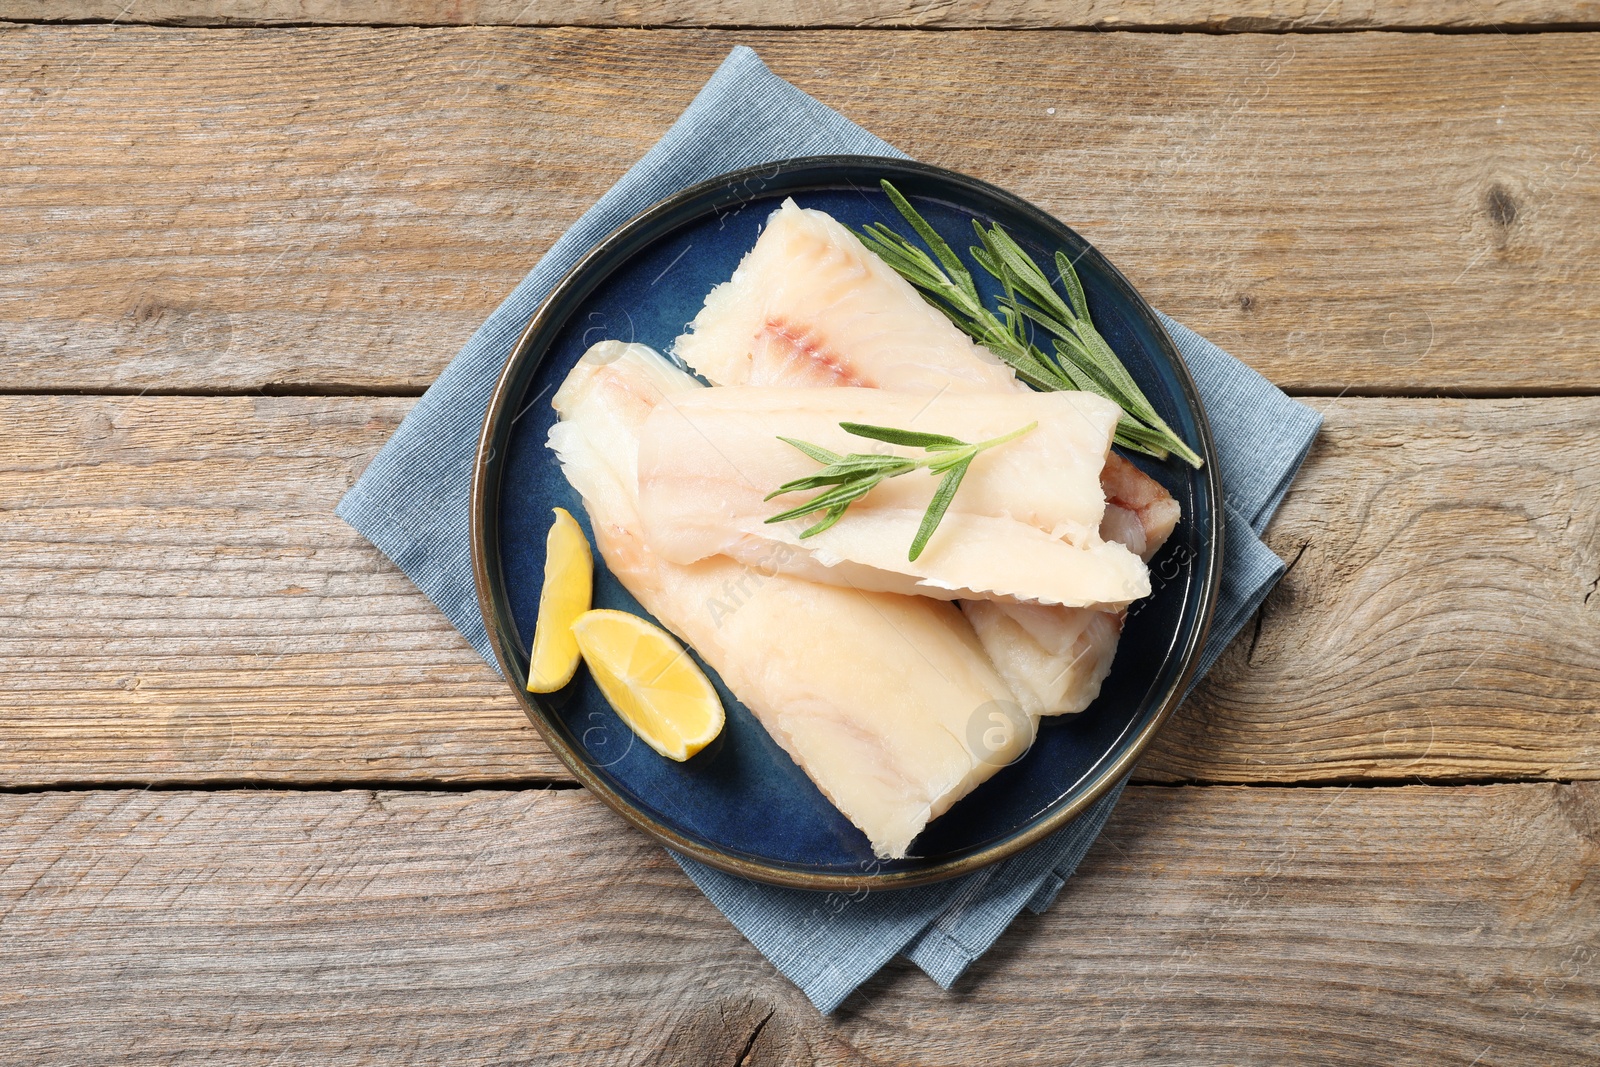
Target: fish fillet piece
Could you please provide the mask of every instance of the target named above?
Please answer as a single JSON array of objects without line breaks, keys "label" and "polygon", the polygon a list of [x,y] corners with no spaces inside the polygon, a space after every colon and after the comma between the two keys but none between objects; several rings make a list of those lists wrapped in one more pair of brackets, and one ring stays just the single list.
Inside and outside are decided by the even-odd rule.
[{"label": "fish fillet piece", "polygon": [[1107,508],[1100,527],[1101,537],[1125,544],[1147,563],[1164,546],[1181,517],[1181,507],[1162,485],[1125,458],[1110,452],[1100,476],[1100,482],[1107,501]]},{"label": "fish fillet piece", "polygon": [[[1092,394],[1067,392],[919,395],[860,388],[724,387],[704,390],[659,406],[645,422],[639,448],[639,491],[645,538],[655,552],[679,564],[722,553],[751,564],[764,560],[783,572],[856,588],[937,596],[947,599],[1008,597],[1074,606],[1126,604],[1149,593],[1148,573],[1142,561],[1122,544],[1100,540],[1098,529],[1105,505],[1098,478],[1120,411],[1114,404]],[[819,492],[812,489],[769,502],[765,498],[774,487],[818,470],[820,464],[779,437],[803,440],[839,453],[864,450],[878,444],[845,432],[842,421],[918,429],[978,442],[1036,423],[1031,433],[975,457],[948,512],[917,561],[907,555],[940,479],[919,471],[885,481],[851,506],[842,521],[815,536],[801,538],[816,517],[768,525],[768,517]],[[883,453],[921,456],[922,450],[880,446]]]},{"label": "fish fillet piece", "polygon": [[[674,351],[691,367],[719,386],[751,384],[863,386],[941,393],[1025,391],[1029,388],[991,354],[970,340],[835,219],[787,200],[769,219],[766,229],[729,282],[716,288]],[[967,612],[983,645],[1026,708],[1048,714],[1078,711],[1094,699],[1110,667],[1122,621],[1118,615],[1101,621],[1083,613],[1092,609],[1057,607],[1042,613],[1027,605],[995,601],[993,607]],[[1108,454],[1101,479],[1107,502],[1099,532],[1103,540],[1121,542],[1147,562],[1170,536],[1180,508],[1159,484],[1114,452]],[[1085,643],[1085,632],[1111,637]]]},{"label": "fish fillet piece", "polygon": [[652,411],[704,388],[646,347],[605,341],[586,352],[552,400],[560,418],[549,437],[567,478],[584,499],[600,554],[609,568],[651,614],[699,653],[834,805],[866,835],[878,857],[902,858],[921,829],[998,769],[1021,755],[1032,741],[1033,718],[1015,714],[1013,697],[956,607],[939,601],[820,585],[716,555],[682,566],[657,556],[642,536],[637,500],[639,431]]},{"label": "fish fillet piece", "polygon": [[[1077,543],[1096,537],[1105,507],[1100,475],[1120,411],[1115,404],[1097,395],[1079,392],[920,395],[860,388],[725,387],[702,389],[654,412],[641,435],[641,503],[649,534],[654,538],[655,508],[670,510],[673,524],[693,528],[696,536],[712,536],[730,521],[735,492],[761,519],[805,499],[805,493],[766,504],[762,498],[780,483],[816,471],[821,465],[778,437],[804,440],[840,453],[862,452],[924,458],[922,449],[896,447],[848,433],[839,425],[846,421],[943,434],[972,442],[992,439],[1033,424],[1029,433],[977,456],[952,503],[952,512],[1008,517]],[[881,507],[926,509],[938,479],[916,472],[884,481],[849,511],[852,518]]]},{"label": "fish fillet piece", "polygon": [[942,313],[926,303],[904,279],[825,212],[803,209],[788,199],[772,214],[754,248],[745,256],[729,281],[714,288],[686,334],[675,341],[674,355],[717,385],[850,385],[932,393],[960,381],[968,392],[1004,389],[1015,379],[1011,369],[952,326]]},{"label": "fish fillet piece", "polygon": [[1083,609],[1061,609],[1029,604],[975,600],[962,602],[961,607],[1000,674],[1009,682],[1023,710],[1036,715],[1074,713],[1084,710],[1097,696],[1109,672],[1123,626],[1124,614]]}]

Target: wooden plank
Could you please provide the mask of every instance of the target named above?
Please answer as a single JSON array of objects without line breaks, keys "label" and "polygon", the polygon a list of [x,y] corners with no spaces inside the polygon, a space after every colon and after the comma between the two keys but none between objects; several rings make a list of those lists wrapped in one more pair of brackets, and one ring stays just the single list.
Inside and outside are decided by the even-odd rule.
[{"label": "wooden plank", "polygon": [[1153,778],[1249,780],[1270,764],[1272,781],[1390,778],[1600,777],[1600,455],[1592,445],[1600,426],[1600,400],[1484,401],[1321,401],[1326,425],[1266,540],[1292,567],[1261,612],[1182,711],[1169,722],[1140,771]]},{"label": "wooden plank", "polygon": [[825,1019],[698,894],[667,857],[581,790],[449,794],[365,792],[57,793],[0,798],[0,941],[9,974],[0,998],[7,1061],[34,1064],[375,1062],[683,1064],[1061,1064],[1308,1063],[1542,1064],[1591,1062],[1600,1048],[1600,786],[1586,783],[1367,789],[1133,788],[1057,904],[1043,916],[1024,916],[949,994],[900,962]]},{"label": "wooden plank", "polygon": [[[389,435],[411,401],[399,399],[10,397],[0,404],[0,754],[0,786],[43,787],[72,783],[487,781],[565,776],[525,723],[502,683],[396,569],[331,514],[335,502]],[[1321,781],[1600,776],[1600,527],[1600,460],[1590,445],[1600,431],[1600,398],[1523,401],[1344,400],[1322,402],[1328,425],[1269,537],[1294,569],[1202,688],[1166,727],[1138,772],[1144,780]]]},{"label": "wooden plank", "polygon": [[1407,4],[1391,0],[1284,0],[1220,3],[1210,0],[1095,0],[1065,4],[1033,0],[972,0],[958,5],[921,0],[829,0],[801,5],[762,3],[751,0],[631,0],[562,0],[536,3],[514,0],[135,0],[0,0],[0,19],[46,22],[99,21],[190,26],[295,25],[490,25],[630,27],[753,27],[1178,29],[1214,32],[1292,32],[1413,28],[1468,30],[1592,26],[1600,23],[1600,5],[1591,0],[1563,3],[1547,0],[1439,0]]},{"label": "wooden plank", "polygon": [[1213,337],[1287,388],[1318,392],[1600,392],[1600,166],[1590,89],[1600,44],[1594,35],[1250,35],[444,29],[186,30],[118,26],[0,29],[0,144],[0,380],[8,390],[282,390],[418,392],[555,237],[655,141],[733,44],[753,44],[780,73],[922,159],[964,169],[1017,191],[1074,224],[1115,259],[1155,304]]},{"label": "wooden plank", "polygon": [[281,767],[287,781],[560,777],[566,772],[538,740],[509,692],[409,580],[332,513],[336,502],[395,428],[412,401],[238,398],[154,400],[28,397],[0,401],[3,570],[0,576],[0,785],[30,785],[88,781],[228,781]]}]

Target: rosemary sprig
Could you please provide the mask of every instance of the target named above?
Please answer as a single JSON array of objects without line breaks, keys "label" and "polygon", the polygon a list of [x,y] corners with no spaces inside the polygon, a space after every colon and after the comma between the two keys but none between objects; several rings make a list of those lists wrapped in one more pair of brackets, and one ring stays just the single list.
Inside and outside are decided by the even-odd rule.
[{"label": "rosemary sprig", "polygon": [[1059,390],[1073,387],[1057,368],[1018,334],[1021,323],[1012,319],[1003,320],[985,306],[970,273],[946,243],[887,180],[882,184],[887,195],[933,252],[937,260],[882,222],[866,226],[860,234],[864,244],[916,287],[959,328],[1013,367],[1022,379],[1042,390]]},{"label": "rosemary sprig", "polygon": [[[884,223],[871,224],[860,231],[863,243],[919,290],[957,326],[1012,367],[1023,381],[1043,391],[1074,389],[1096,392],[1124,409],[1115,435],[1119,445],[1163,459],[1173,452],[1197,469],[1204,462],[1160,417],[1092,322],[1081,282],[1069,258],[1058,250],[1054,261],[1065,298],[1035,262],[998,223],[987,229],[974,218],[973,225],[981,245],[968,249],[975,262],[1002,284],[997,312],[986,307],[969,272],[951,247],[886,179],[880,183],[892,203],[934,255],[930,255]],[[1054,356],[1047,355],[1030,339],[1030,322],[1051,335]]]},{"label": "rosemary sprig", "polygon": [[945,515],[973,459],[982,452],[1015,439],[1035,429],[1037,422],[985,441],[970,443],[945,435],[848,422],[839,423],[849,434],[890,444],[923,448],[929,455],[922,459],[893,455],[857,453],[842,455],[803,441],[779,436],[781,440],[825,466],[814,473],[784,483],[766,496],[767,501],[784,494],[827,487],[824,491],[802,504],[769,517],[765,523],[776,523],[824,512],[821,520],[798,535],[804,540],[836,525],[851,503],[863,497],[884,480],[924,468],[941,478],[907,554],[910,561],[917,560]]}]

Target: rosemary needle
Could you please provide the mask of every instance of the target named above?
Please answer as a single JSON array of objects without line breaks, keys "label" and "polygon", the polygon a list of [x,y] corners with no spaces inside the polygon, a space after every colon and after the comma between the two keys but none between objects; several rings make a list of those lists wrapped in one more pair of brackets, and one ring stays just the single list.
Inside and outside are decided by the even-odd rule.
[{"label": "rosemary needle", "polygon": [[798,535],[803,540],[827,530],[840,520],[851,503],[863,497],[884,480],[923,468],[941,477],[908,552],[908,560],[916,561],[945,515],[973,459],[982,452],[1020,437],[1037,427],[1036,422],[990,440],[970,443],[945,435],[848,422],[839,424],[849,434],[890,444],[921,448],[929,454],[924,458],[858,453],[842,455],[803,441],[785,437],[778,438],[825,466],[809,475],[790,480],[768,494],[765,499],[811,489],[825,490],[803,503],[765,519],[770,524],[822,513],[822,519]]}]

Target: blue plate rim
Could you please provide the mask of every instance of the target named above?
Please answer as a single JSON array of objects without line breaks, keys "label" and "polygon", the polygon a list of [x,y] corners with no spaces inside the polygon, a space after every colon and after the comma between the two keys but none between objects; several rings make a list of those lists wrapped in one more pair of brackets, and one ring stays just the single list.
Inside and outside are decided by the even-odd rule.
[{"label": "blue plate rim", "polygon": [[[1179,703],[1191,683],[1213,619],[1222,572],[1224,502],[1211,430],[1197,386],[1158,316],[1116,266],[1070,227],[1010,192],[959,172],[911,160],[863,155],[819,155],[769,162],[724,173],[665,197],[620,225],[579,259],[540,304],[517,339],[496,382],[483,421],[474,466],[470,500],[470,544],[477,598],[498,667],[532,725],[575,778],[627,821],[675,851],[717,869],[765,883],[809,890],[853,892],[911,887],[957,877],[1005,859],[1059,831],[1127,774]],[[1207,564],[1196,617],[1181,642],[1181,669],[1160,700],[1156,712],[1135,732],[1107,750],[1094,774],[1004,841],[957,857],[916,868],[849,874],[798,870],[723,852],[684,835],[637,808],[591,769],[583,756],[568,745],[543,697],[525,690],[526,662],[505,589],[498,547],[498,491],[506,445],[526,381],[542,361],[549,345],[535,351],[540,336],[553,337],[571,311],[603,282],[610,272],[593,273],[623,247],[658,240],[657,227],[682,225],[678,213],[688,204],[705,199],[698,216],[737,207],[767,194],[766,185],[781,176],[791,181],[809,174],[835,182],[841,166],[872,170],[875,177],[932,180],[1006,205],[1105,273],[1155,339],[1200,433],[1193,445],[1205,462],[1201,471],[1213,504],[1202,537]]]}]

